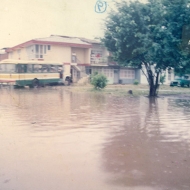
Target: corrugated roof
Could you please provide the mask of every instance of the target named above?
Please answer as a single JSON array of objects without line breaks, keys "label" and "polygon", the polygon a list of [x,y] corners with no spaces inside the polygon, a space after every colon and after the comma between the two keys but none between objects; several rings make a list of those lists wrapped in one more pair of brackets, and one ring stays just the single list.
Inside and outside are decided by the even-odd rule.
[{"label": "corrugated roof", "polygon": [[53,36],[49,36],[51,37],[42,38],[38,38],[33,40],[42,41],[54,42],[67,43],[75,44],[88,45],[92,45],[88,43],[83,41],[78,38],[69,37]]},{"label": "corrugated roof", "polygon": [[89,39],[82,37],[73,37],[69,36],[55,35],[50,35],[53,37],[54,36],[55,38],[55,36],[69,39],[78,39],[84,42],[92,44],[93,43],[98,44],[102,43],[99,41],[101,40]]},{"label": "corrugated roof", "polygon": [[93,44],[99,44],[102,43],[98,40],[95,40],[84,38],[78,38],[85,42]]}]

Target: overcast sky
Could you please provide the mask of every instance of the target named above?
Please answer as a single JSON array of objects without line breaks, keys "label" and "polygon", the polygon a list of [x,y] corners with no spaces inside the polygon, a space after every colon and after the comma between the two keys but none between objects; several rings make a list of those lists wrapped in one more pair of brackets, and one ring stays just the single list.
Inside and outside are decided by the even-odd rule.
[{"label": "overcast sky", "polygon": [[106,18],[107,14],[114,6],[113,0],[99,0],[107,3],[107,10],[103,13],[97,13],[99,8],[102,12],[104,9],[104,4],[102,4],[102,8],[97,6],[97,0],[34,0],[1,0],[0,5],[0,48],[7,47],[11,47],[32,39],[39,38],[47,37],[52,34],[57,35],[64,35],[71,36],[84,37],[92,39],[103,36],[103,31],[104,19]]},{"label": "overcast sky", "polygon": [[85,37],[93,39],[103,35],[103,29],[102,31],[103,21],[111,7],[114,3],[110,0],[107,1],[108,6],[106,11],[103,13],[99,13],[95,12],[95,7],[97,0],[68,0],[70,1],[62,0],[1,0],[0,13],[1,24],[0,27],[0,48],[7,47],[11,47],[23,42],[36,38],[47,37],[52,34]]}]

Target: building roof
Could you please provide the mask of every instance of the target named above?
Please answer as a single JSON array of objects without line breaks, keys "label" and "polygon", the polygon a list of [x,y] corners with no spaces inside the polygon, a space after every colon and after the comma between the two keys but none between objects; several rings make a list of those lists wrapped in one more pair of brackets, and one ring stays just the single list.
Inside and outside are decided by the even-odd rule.
[{"label": "building roof", "polygon": [[85,38],[80,38],[82,41],[93,44],[99,44],[102,43],[98,40],[94,40]]},{"label": "building roof", "polygon": [[51,35],[50,37],[44,38],[39,38],[34,40],[41,41],[56,42],[68,43],[73,44],[89,45],[92,45],[83,41],[78,38],[73,37],[59,36]]},{"label": "building roof", "polygon": [[28,41],[18,45],[11,48],[6,49],[6,52],[9,52],[26,47],[32,45],[36,44],[45,45],[60,45],[68,47],[72,47],[87,48],[91,48],[93,44],[85,42],[80,39],[75,37],[71,37],[61,36],[52,35],[49,37],[43,38],[39,38]]},{"label": "building roof", "polygon": [[89,39],[82,37],[73,37],[69,36],[55,35],[50,35],[53,36],[60,37],[66,39],[74,40],[75,39],[82,41],[86,43],[95,44],[100,44],[101,43],[100,40],[94,40],[96,39],[91,40],[93,39]]}]

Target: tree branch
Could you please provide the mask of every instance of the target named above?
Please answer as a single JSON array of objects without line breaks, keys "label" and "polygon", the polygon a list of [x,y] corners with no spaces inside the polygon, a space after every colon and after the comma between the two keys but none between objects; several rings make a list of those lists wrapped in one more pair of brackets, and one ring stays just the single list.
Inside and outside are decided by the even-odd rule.
[{"label": "tree branch", "polygon": [[141,69],[143,73],[147,79],[147,80],[150,85],[149,81],[149,78],[148,77],[145,73],[142,67]]}]

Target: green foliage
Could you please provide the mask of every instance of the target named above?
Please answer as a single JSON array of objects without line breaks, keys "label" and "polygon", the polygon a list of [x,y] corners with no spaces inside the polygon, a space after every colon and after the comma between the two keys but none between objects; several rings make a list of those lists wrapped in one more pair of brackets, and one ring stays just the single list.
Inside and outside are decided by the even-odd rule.
[{"label": "green foliage", "polygon": [[160,78],[160,83],[163,84],[165,82],[166,76],[167,75],[161,75]]},{"label": "green foliage", "polygon": [[142,3],[138,1],[125,2],[125,1],[116,4],[116,10],[111,12],[106,20],[104,38],[101,40],[111,53],[112,52],[113,59],[123,66],[131,66],[139,68],[145,68],[146,72],[145,72],[150,88],[149,96],[155,96],[158,85],[160,72],[170,67],[177,68],[190,66],[190,47],[189,43],[190,37],[190,0],[148,0],[148,3]]},{"label": "green foliage", "polygon": [[190,75],[190,67],[185,66],[185,67],[180,68],[176,68],[175,71],[175,75],[182,77],[183,76],[187,74],[188,75]]},{"label": "green foliage", "polygon": [[140,84],[139,83],[138,79],[137,81],[136,79],[133,84],[136,85]]},{"label": "green foliage", "polygon": [[94,87],[96,89],[102,89],[106,87],[108,81],[106,77],[107,76],[101,75],[103,74],[98,74],[96,71],[91,77],[90,82],[91,80],[91,83]]}]

